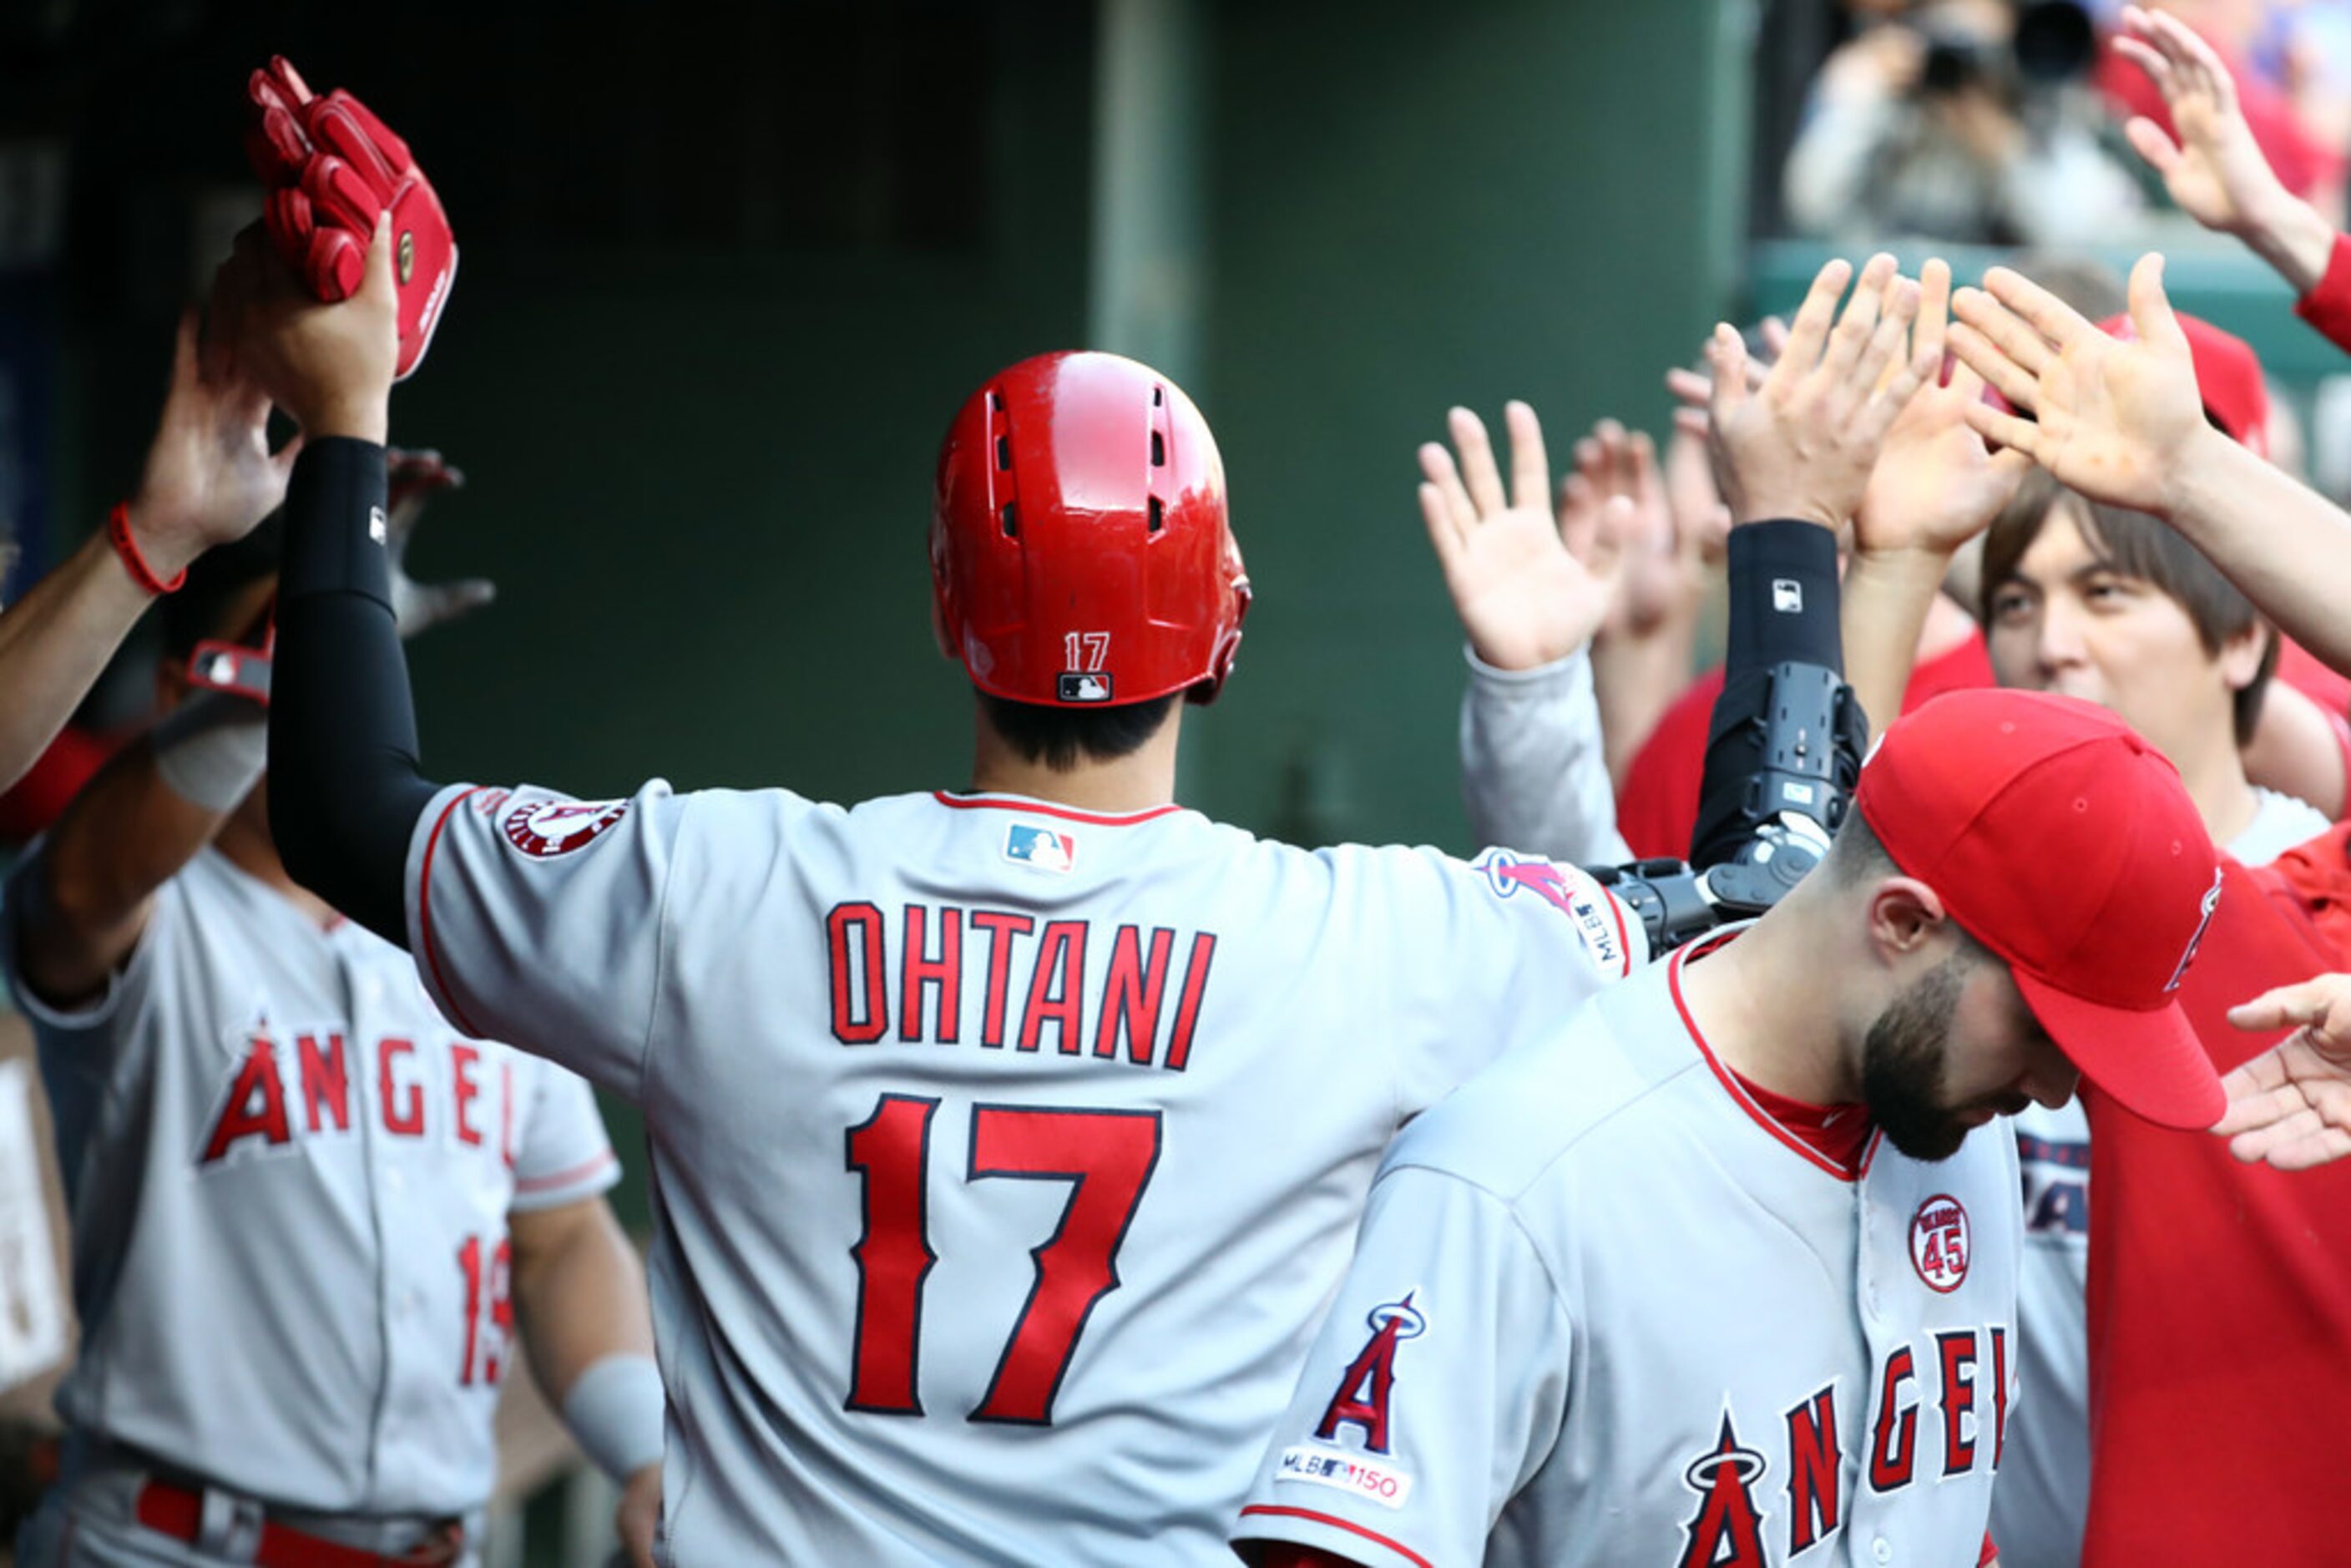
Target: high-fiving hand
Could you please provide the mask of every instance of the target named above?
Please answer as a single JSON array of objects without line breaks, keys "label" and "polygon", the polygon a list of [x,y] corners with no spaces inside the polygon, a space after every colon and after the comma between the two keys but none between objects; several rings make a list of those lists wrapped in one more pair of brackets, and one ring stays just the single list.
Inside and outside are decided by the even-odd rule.
[{"label": "high-fiving hand", "polygon": [[[1949,381],[1940,384],[1931,376],[1899,412],[1888,431],[1855,517],[1856,550],[1875,556],[1906,552],[1947,559],[1991,521],[2015,494],[2032,460],[2014,447],[1993,452],[1967,418],[1967,409],[1982,402],[1984,378],[1962,361],[1951,367]],[[1913,336],[1920,352],[1940,363],[1946,340],[1952,277],[1947,262],[1931,258],[1921,267],[1919,311]]]},{"label": "high-fiving hand", "polygon": [[2009,413],[1978,402],[1963,411],[1968,423],[1983,437],[2026,455],[2066,486],[2095,500],[2167,517],[2184,462],[2207,440],[2227,441],[2205,420],[2189,343],[2162,290],[2160,255],[2149,254],[2133,268],[2128,289],[2134,340],[2111,338],[2040,287],[2007,267],[1991,268],[1981,289],[1961,288],[1953,298],[1952,349],[1962,362],[1984,377],[2020,413]]},{"label": "high-fiving hand", "polygon": [[1909,329],[1921,300],[1917,283],[1901,277],[1893,256],[1872,256],[1841,316],[1836,305],[1852,273],[1841,258],[1822,267],[1791,327],[1787,346],[1760,385],[1750,385],[1744,342],[1729,324],[1719,325],[1708,347],[1711,385],[1708,416],[1715,467],[1726,501],[1738,523],[1770,517],[1800,518],[1839,529],[1858,506],[1889,427],[1939,362],[1940,346],[1912,345]]},{"label": "high-fiving hand", "polygon": [[387,451],[388,509],[385,546],[390,570],[393,608],[399,634],[403,640],[489,604],[495,598],[495,585],[486,579],[472,578],[429,584],[417,582],[407,572],[405,556],[428,500],[438,494],[464,486],[463,474],[434,450],[409,451],[396,448]]},{"label": "high-fiving hand", "polygon": [[1629,497],[1608,497],[1593,507],[1570,502],[1554,517],[1549,464],[1539,421],[1529,404],[1512,401],[1504,411],[1511,445],[1510,481],[1507,493],[1486,427],[1474,413],[1458,406],[1449,413],[1448,428],[1460,459],[1437,442],[1418,449],[1424,481],[1417,488],[1421,509],[1452,601],[1478,658],[1500,669],[1529,669],[1566,656],[1585,645],[1608,617],[1614,601],[1631,504]]}]

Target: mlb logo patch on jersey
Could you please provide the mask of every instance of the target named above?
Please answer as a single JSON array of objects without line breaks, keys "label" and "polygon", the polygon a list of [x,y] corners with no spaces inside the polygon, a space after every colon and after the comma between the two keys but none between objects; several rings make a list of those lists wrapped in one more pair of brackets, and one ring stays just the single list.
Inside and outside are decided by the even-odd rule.
[{"label": "mlb logo patch on jersey", "polygon": [[1280,1481],[1307,1482],[1334,1487],[1367,1498],[1390,1509],[1401,1509],[1410,1494],[1413,1478],[1409,1473],[1357,1454],[1314,1445],[1299,1445],[1284,1449],[1273,1479]]},{"label": "mlb logo patch on jersey", "polygon": [[500,824],[503,835],[515,849],[532,858],[552,858],[581,850],[602,835],[627,812],[628,800],[594,802],[537,800],[516,807]]},{"label": "mlb logo patch on jersey", "polygon": [[1008,861],[1050,872],[1066,874],[1073,871],[1078,847],[1074,835],[1030,823],[1014,822],[1008,827],[1004,855]]}]

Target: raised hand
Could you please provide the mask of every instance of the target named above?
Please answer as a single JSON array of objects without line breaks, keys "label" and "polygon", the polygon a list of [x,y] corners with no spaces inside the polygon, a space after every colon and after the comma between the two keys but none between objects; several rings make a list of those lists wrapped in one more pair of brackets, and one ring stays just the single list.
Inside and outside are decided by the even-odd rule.
[{"label": "raised hand", "polygon": [[463,474],[433,450],[411,451],[392,449],[387,453],[388,509],[385,546],[390,570],[394,613],[399,634],[404,639],[487,605],[495,599],[495,585],[483,578],[429,584],[416,582],[405,570],[405,554],[428,501],[434,496],[464,485]]},{"label": "raised hand", "polygon": [[382,443],[388,428],[388,399],[400,353],[398,290],[393,277],[392,245],[388,220],[379,222],[366,256],[362,285],[349,299],[321,305],[275,254],[257,224],[239,235],[235,255],[227,267],[238,299],[236,348],[256,381],[309,437],[350,436]]},{"label": "raised hand", "polygon": [[2273,990],[2230,1010],[2230,1021],[2239,1028],[2260,1032],[2296,1025],[2295,1033],[2223,1077],[2231,1105],[2213,1132],[2230,1137],[2231,1153],[2240,1160],[2292,1171],[2307,1168],[2351,1155],[2351,975],[2330,974]]},{"label": "raised hand", "polygon": [[2022,276],[2001,267],[1988,271],[1982,289],[1960,288],[1951,302],[1960,322],[1949,335],[1952,350],[2029,419],[1977,402],[1962,411],[1979,434],[2027,455],[2067,486],[2098,501],[2168,516],[2181,464],[2204,440],[2221,437],[2205,420],[2189,345],[2162,290],[2160,255],[2148,254],[2132,270],[2128,293],[2135,341],[2113,339]]},{"label": "raised hand", "polygon": [[[1457,406],[1448,415],[1448,430],[1460,459],[1440,443],[1426,443],[1418,452],[1425,480],[1417,488],[1421,509],[1457,612],[1479,658],[1500,669],[1527,669],[1557,660],[1585,645],[1606,619],[1614,601],[1621,551],[1615,547],[1626,502],[1607,500],[1587,517],[1571,507],[1558,518],[1552,512],[1550,470],[1539,422],[1529,404],[1512,401],[1504,411],[1511,445],[1511,479],[1507,492],[1486,428],[1472,412]],[[1569,522],[1575,528],[1581,558],[1562,531]]]},{"label": "raised hand", "polygon": [[1614,570],[1619,580],[1614,604],[1600,633],[1603,638],[1640,640],[1695,613],[1707,586],[1702,538],[1681,537],[1652,439],[1644,432],[1629,432],[1615,420],[1604,419],[1574,447],[1575,466],[1561,486],[1561,530],[1570,550],[1599,575]]},{"label": "raised hand", "polygon": [[1852,273],[1849,264],[1837,259],[1822,267],[1791,328],[1787,346],[1760,386],[1750,387],[1744,342],[1729,324],[1719,325],[1708,349],[1711,386],[1708,417],[1716,474],[1736,522],[1791,517],[1840,528],[1858,505],[1889,425],[1937,365],[1924,349],[1911,349],[1909,327],[1920,305],[1918,285],[1900,277],[1892,256],[1872,256],[1841,316],[1836,304]]},{"label": "raised hand", "polygon": [[[1951,367],[1948,382],[1927,382],[1900,411],[1889,429],[1855,517],[1856,550],[1867,556],[1913,552],[1945,559],[1987,526],[2013,496],[2032,461],[2014,447],[1993,452],[1966,417],[1966,410],[1982,402],[1983,377],[1962,361]],[[1952,287],[1949,267],[1940,259],[1929,259],[1921,270],[1919,311],[1913,335],[1921,353],[1941,362]]]},{"label": "raised hand", "polygon": [[[204,340],[196,312],[191,308],[180,319],[167,400],[127,517],[142,556],[167,580],[212,546],[244,537],[280,503],[300,442],[298,437],[275,455],[269,450],[266,425],[271,402],[228,344]],[[215,279],[215,299],[219,300],[223,280]]]},{"label": "raised hand", "polygon": [[2241,110],[2233,79],[2214,48],[2174,16],[2133,5],[2124,7],[2115,48],[2146,70],[2166,101],[2178,141],[2147,117],[2132,117],[2124,129],[2132,147],[2160,174],[2174,203],[2206,227],[2239,235],[2267,219],[2281,204],[2294,200],[2269,166]]}]

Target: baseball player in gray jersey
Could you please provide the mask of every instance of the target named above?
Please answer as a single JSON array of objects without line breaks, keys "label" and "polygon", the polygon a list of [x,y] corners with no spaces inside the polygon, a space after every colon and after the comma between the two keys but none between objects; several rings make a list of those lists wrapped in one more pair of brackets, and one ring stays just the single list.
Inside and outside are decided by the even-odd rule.
[{"label": "baseball player in gray jersey", "polygon": [[[403,955],[291,883],[266,829],[262,706],[277,529],[267,526],[204,559],[166,604],[165,718],[96,778],[12,878],[0,908],[0,944],[11,988],[34,1024],[70,1208],[80,1353],[57,1397],[68,1430],[65,1474],[24,1532],[19,1559],[33,1564],[317,1565],[471,1563],[496,1470],[492,1419],[519,1321],[534,1372],[592,1455],[630,1484],[642,1561],[659,1484],[660,1398],[641,1271],[601,1196],[619,1172],[586,1083],[552,1064],[453,1028],[428,999]],[[235,509],[251,497],[220,481],[216,460],[168,499],[193,511]],[[450,594],[413,594],[412,623],[449,612]],[[244,408],[256,439],[267,402]]]},{"label": "baseball player in gray jersey", "polygon": [[[1426,849],[1291,850],[1211,822],[1172,801],[1179,697],[1211,697],[1229,670],[1247,595],[1213,439],[1182,392],[1144,367],[1104,354],[1046,355],[990,378],[956,416],[942,460],[931,553],[941,642],[977,686],[974,787],[828,807],[778,789],[576,802],[544,789],[439,787],[417,776],[407,692],[368,528],[389,413],[388,257],[380,244],[371,280],[346,305],[271,304],[249,340],[311,439],[293,480],[273,753],[287,862],[360,920],[407,941],[432,991],[463,1020],[561,1059],[645,1107],[660,1208],[653,1290],[671,1418],[662,1538],[668,1561],[688,1563],[1123,1563],[1212,1560],[1346,1250],[1378,1155],[1396,1127],[1481,1063],[1536,1037],[1645,956],[1642,925],[1583,873],[1497,853],[1469,864]],[[1504,489],[1490,451],[1473,442],[1457,484],[1423,494],[1461,543]],[[1845,369],[1876,379],[1893,348],[1862,329]],[[1512,493],[1543,505],[1549,478],[1523,448]]]},{"label": "baseball player in gray jersey", "polygon": [[1405,1130],[1382,1166],[1353,1263],[1244,1506],[1235,1535],[1261,1564],[1760,1564],[1794,1562],[1823,1546],[1836,1561],[1959,1565],[1992,1560],[1986,1523],[2015,1391],[2018,1176],[2013,1138],[1994,1116],[2068,1099],[2080,1073],[2163,1125],[2207,1127],[2224,1101],[2211,1067],[2171,998],[2215,903],[2219,863],[2173,768],[2104,710],[2065,697],[1989,690],[1941,696],[1895,725],[1862,774],[1855,811],[1820,871],[1755,924],[1699,943],[1596,1000],[1558,1036],[1491,1069]]}]

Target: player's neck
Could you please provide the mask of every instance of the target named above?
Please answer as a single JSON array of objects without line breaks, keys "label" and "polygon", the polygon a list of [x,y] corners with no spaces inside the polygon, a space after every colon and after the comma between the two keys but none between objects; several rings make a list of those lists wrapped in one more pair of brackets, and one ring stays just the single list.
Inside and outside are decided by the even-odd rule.
[{"label": "player's neck", "polygon": [[287,873],[267,831],[265,814],[249,804],[237,809],[225,820],[214,846],[239,870],[279,894],[322,930],[330,926],[340,918],[329,904],[294,881]]},{"label": "player's neck", "polygon": [[2246,776],[2241,755],[2231,736],[2227,744],[2204,749],[2203,755],[2170,758],[2214,844],[2225,846],[2250,825],[2259,808],[2259,800]]},{"label": "player's neck", "polygon": [[1683,1002],[1708,1047],[1723,1064],[1757,1085],[1791,1099],[1821,1107],[1859,1100],[1860,1084],[1843,1039],[1843,1021],[1838,1009],[1839,987],[1823,979],[1835,972],[1836,959],[1826,958],[1834,935],[1811,917],[1813,902],[1799,890],[1745,934],[1698,962],[1685,963],[1679,978]]},{"label": "player's neck", "polygon": [[1174,801],[1176,747],[1181,709],[1176,708],[1158,732],[1133,754],[1110,761],[1085,759],[1065,771],[1026,758],[1004,741],[983,718],[977,722],[971,787],[977,791],[1019,795],[1083,810],[1113,814],[1149,810]]}]

